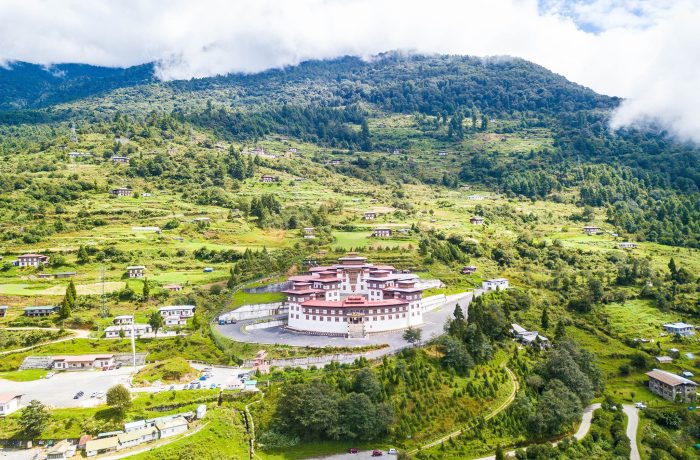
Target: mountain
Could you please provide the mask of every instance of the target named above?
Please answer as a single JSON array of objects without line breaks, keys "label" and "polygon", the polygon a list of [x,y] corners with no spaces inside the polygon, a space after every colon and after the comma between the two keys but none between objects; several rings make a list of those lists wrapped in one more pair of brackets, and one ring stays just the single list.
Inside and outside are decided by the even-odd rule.
[{"label": "mountain", "polygon": [[[161,82],[160,86],[175,92],[201,93],[222,89],[231,98],[253,103],[314,103],[326,106],[349,104],[361,101],[375,104],[389,111],[410,113],[414,111],[431,114],[441,111],[450,113],[461,107],[477,107],[485,113],[492,113],[530,110],[550,113],[615,107],[617,99],[603,96],[525,60],[514,58],[481,58],[458,56],[404,56],[397,53],[387,53],[369,61],[351,57],[322,61],[309,61],[296,66],[253,74],[238,74],[185,81]],[[19,62],[0,70],[0,109],[42,108],[91,96],[103,95],[112,90],[140,86],[156,82],[153,63],[124,69],[74,64],[62,64],[48,67]]]}]

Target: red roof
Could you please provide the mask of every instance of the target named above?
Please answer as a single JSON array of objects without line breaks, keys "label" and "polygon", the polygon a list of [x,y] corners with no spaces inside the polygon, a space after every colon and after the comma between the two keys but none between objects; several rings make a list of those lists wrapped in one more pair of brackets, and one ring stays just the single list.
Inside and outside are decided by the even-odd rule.
[{"label": "red roof", "polygon": [[305,289],[303,290],[288,290],[282,291],[283,293],[291,295],[304,295],[317,293],[325,291],[318,289]]},{"label": "red roof", "polygon": [[0,404],[4,404],[9,402],[15,398],[20,397],[23,395],[19,393],[0,393]]},{"label": "red roof", "polygon": [[348,297],[340,301],[311,300],[302,303],[302,306],[309,307],[329,307],[342,308],[365,307],[380,307],[403,306],[408,304],[407,301],[400,299],[390,299],[374,301],[369,301],[362,297]]}]

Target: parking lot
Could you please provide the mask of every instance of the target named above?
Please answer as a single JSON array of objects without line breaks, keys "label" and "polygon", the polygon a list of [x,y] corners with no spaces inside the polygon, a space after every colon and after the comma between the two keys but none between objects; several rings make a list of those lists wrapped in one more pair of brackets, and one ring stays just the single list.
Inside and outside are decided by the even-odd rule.
[{"label": "parking lot", "polygon": [[[112,386],[118,384],[125,384],[128,388],[129,376],[132,371],[133,367],[121,367],[123,368],[106,371],[87,371],[65,372],[58,373],[49,379],[41,379],[32,381],[18,382],[0,379],[0,392],[18,392],[23,394],[22,401],[22,407],[32,400],[36,399],[51,407],[91,407],[104,402],[104,398],[99,399],[89,397],[96,392],[105,392]],[[78,391],[83,391],[84,395],[78,399],[73,399]]]},{"label": "parking lot", "polygon": [[226,385],[232,378],[236,378],[240,374],[246,374],[250,372],[250,369],[209,366],[203,364],[193,363],[192,367],[200,371],[207,369],[207,374],[212,375],[205,380],[193,379],[189,382],[181,384],[156,384],[150,387],[134,388],[130,390],[133,392],[153,392],[175,390],[183,390],[193,382],[198,381],[201,385],[201,389],[209,389],[213,386],[217,388],[226,389]]}]

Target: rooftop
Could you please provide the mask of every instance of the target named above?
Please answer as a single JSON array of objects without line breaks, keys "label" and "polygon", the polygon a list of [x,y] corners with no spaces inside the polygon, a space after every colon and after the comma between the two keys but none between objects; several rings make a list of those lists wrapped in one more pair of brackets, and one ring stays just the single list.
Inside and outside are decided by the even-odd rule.
[{"label": "rooftop", "polygon": [[363,297],[356,296],[352,296],[339,301],[311,300],[302,303],[303,306],[310,307],[329,307],[342,308],[365,307],[387,307],[408,305],[408,302],[401,299],[390,299],[371,301],[368,300]]},{"label": "rooftop", "polygon": [[86,446],[86,452],[97,451],[111,449],[116,449],[119,440],[117,436],[111,436],[87,441]]},{"label": "rooftop", "polygon": [[654,379],[671,386],[676,386],[685,384],[694,385],[698,385],[691,380],[685,378],[669,372],[658,369],[654,369],[651,371],[646,373],[646,375],[653,379]]},{"label": "rooftop", "polygon": [[0,404],[4,404],[10,402],[11,400],[22,396],[22,394],[18,393],[0,393]]}]

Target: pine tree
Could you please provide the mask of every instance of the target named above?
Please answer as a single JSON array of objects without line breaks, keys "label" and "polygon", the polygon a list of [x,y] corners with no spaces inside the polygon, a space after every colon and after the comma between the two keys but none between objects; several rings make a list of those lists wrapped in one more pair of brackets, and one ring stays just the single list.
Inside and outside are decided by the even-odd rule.
[{"label": "pine tree", "polygon": [[150,295],[150,289],[149,285],[148,280],[146,277],[143,282],[143,300],[146,301],[149,299]]},{"label": "pine tree", "polygon": [[541,320],[541,325],[544,330],[547,330],[549,327],[549,325],[548,308],[545,306],[542,311]]},{"label": "pine tree", "polygon": [[84,264],[88,262],[89,262],[89,255],[86,249],[83,245],[81,245],[77,253],[77,262],[80,264]]}]

